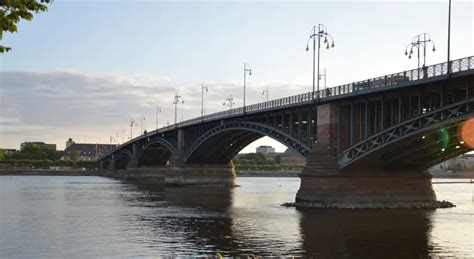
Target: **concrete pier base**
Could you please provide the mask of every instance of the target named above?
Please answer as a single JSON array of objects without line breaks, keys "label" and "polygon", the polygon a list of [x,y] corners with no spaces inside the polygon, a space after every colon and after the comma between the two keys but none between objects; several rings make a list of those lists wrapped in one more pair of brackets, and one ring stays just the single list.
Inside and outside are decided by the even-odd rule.
[{"label": "concrete pier base", "polygon": [[124,180],[131,181],[135,181],[141,184],[144,184],[158,186],[165,186],[165,181],[166,169],[163,167],[157,167],[155,168],[132,168],[128,169],[108,170],[103,171],[101,174],[103,176]]},{"label": "concrete pier base", "polygon": [[200,187],[198,186],[231,187],[235,186],[235,178],[236,176],[234,167],[229,165],[182,165],[174,166],[172,165],[167,167],[165,181],[166,186],[193,186]]},{"label": "concrete pier base", "polygon": [[435,193],[432,187],[431,176],[427,174],[413,173],[380,173],[360,174],[350,172],[346,174],[328,175],[304,174],[300,175],[301,179],[301,185],[296,197],[296,206],[303,207],[336,208],[434,208],[443,206],[436,199]]}]

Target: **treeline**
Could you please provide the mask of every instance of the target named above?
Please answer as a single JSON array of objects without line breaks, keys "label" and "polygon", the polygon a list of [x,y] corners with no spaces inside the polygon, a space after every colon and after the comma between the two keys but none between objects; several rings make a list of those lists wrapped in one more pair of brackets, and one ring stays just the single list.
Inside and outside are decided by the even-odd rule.
[{"label": "treeline", "polygon": [[0,165],[6,166],[17,167],[30,167],[34,168],[47,169],[51,167],[64,167],[81,168],[85,168],[89,169],[98,168],[98,161],[76,161],[54,160],[56,161],[45,159],[6,159],[4,160],[0,160]]},{"label": "treeline", "polygon": [[7,155],[4,154],[0,155],[0,158],[3,157],[3,159],[8,160],[48,160],[54,161],[62,159],[61,158],[61,154],[55,150],[43,148],[35,144],[30,144],[32,145],[27,145],[23,150]]},{"label": "treeline", "polygon": [[244,154],[239,154],[233,159],[233,163],[236,165],[272,165],[279,166],[279,160],[280,156],[278,155],[274,157],[270,156],[266,156],[260,153],[248,153]]}]

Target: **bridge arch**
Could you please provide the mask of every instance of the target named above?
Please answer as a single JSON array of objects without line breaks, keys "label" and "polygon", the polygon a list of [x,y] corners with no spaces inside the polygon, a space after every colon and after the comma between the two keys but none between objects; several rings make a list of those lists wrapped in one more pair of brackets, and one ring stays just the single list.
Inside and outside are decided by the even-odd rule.
[{"label": "bridge arch", "polygon": [[127,167],[129,163],[134,157],[131,151],[127,149],[123,149],[119,151],[118,154],[114,155],[114,161],[115,169],[127,169]]},{"label": "bridge arch", "polygon": [[450,159],[458,155],[471,151],[468,147],[462,144],[462,140],[460,140],[457,133],[463,122],[474,116],[474,98],[470,98],[463,101],[448,105],[440,108],[399,124],[375,135],[343,151],[340,155],[338,161],[340,169],[355,169],[359,168],[370,169],[380,169],[389,170],[392,168],[399,170],[410,169],[425,170],[439,163]]},{"label": "bridge arch", "polygon": [[263,124],[253,122],[241,121],[233,121],[223,123],[207,131],[191,144],[185,155],[185,164],[226,164],[239,152],[246,146],[256,140],[262,137],[267,136],[276,140],[306,157],[309,150],[308,145],[299,141],[299,140],[280,130]]},{"label": "bridge arch", "polygon": [[142,148],[139,156],[137,160],[137,166],[165,166],[173,154],[176,154],[176,148],[169,141],[165,139],[160,137],[161,138],[154,138],[147,142]]}]

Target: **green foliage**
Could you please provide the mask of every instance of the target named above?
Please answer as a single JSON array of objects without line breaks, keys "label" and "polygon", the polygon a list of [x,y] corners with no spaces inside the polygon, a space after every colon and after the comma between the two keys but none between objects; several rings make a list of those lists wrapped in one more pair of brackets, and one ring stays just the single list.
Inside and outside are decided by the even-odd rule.
[{"label": "green foliage", "polygon": [[[17,23],[22,19],[30,21],[33,17],[33,13],[43,12],[47,10],[47,4],[51,4],[53,0],[0,0],[0,41],[3,37],[3,32],[7,31],[13,33],[17,31]],[[0,53],[9,52],[11,48],[0,45]]]},{"label": "green foliage", "polygon": [[37,159],[57,160],[60,158],[58,152],[55,150],[43,148],[35,144],[30,144],[32,145],[27,145],[23,150],[12,155],[11,159]]},{"label": "green foliage", "polygon": [[2,149],[0,149],[0,161],[3,160],[4,160],[4,154]]},{"label": "green foliage", "polygon": [[73,161],[78,161],[78,160],[80,157],[80,152],[78,151],[72,151],[69,155],[70,159]]},{"label": "green foliage", "polygon": [[276,161],[276,159],[270,156],[266,156],[260,153],[249,153],[245,154],[241,154],[237,155],[234,159],[234,163],[237,164],[260,165],[274,165],[278,164]]},{"label": "green foliage", "polygon": [[37,160],[31,159],[8,159],[6,160],[0,160],[0,164],[12,166],[25,167],[30,167],[47,169],[52,166],[65,167],[87,168],[90,169],[94,168],[98,168],[99,163],[95,161],[76,161],[78,162],[61,160],[54,161],[46,159],[41,159]]}]

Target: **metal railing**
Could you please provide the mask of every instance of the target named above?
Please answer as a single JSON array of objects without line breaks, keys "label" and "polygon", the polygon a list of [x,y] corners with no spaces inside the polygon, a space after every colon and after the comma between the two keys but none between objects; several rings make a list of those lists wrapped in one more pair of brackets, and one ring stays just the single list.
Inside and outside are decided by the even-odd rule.
[{"label": "metal railing", "polygon": [[[310,103],[313,99],[311,94],[315,95],[313,100],[320,101],[329,97],[340,96],[370,89],[394,86],[399,84],[431,78],[446,75],[448,70],[448,64],[445,62],[417,69],[410,70],[347,84],[337,86],[314,92],[310,92],[268,101],[260,103],[249,105],[245,107],[245,113],[286,107],[292,105]],[[166,126],[135,138],[121,145],[122,146],[128,145],[138,139],[146,137],[173,129],[198,124],[203,122],[226,118],[244,114],[244,107],[236,108],[207,115],[198,117]],[[451,74],[469,70],[474,70],[474,56],[471,56],[451,61]]]}]

